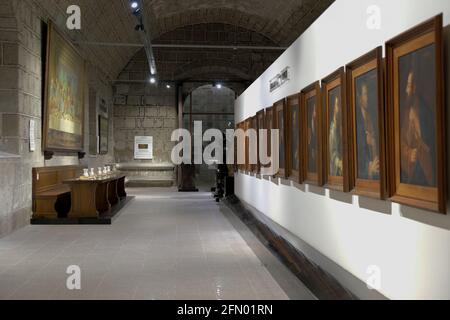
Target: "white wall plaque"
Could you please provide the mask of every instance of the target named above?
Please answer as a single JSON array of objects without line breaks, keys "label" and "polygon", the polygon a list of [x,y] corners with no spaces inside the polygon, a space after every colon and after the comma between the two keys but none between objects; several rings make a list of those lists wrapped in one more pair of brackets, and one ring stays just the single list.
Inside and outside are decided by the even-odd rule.
[{"label": "white wall plaque", "polygon": [[153,137],[149,136],[136,136],[135,139],[135,149],[134,154],[135,152],[134,158],[140,160],[152,160],[153,158]]},{"label": "white wall plaque", "polygon": [[35,130],[36,126],[35,120],[30,120],[29,123],[29,139],[30,143],[29,144],[30,152],[34,152],[36,148],[35,134]]}]

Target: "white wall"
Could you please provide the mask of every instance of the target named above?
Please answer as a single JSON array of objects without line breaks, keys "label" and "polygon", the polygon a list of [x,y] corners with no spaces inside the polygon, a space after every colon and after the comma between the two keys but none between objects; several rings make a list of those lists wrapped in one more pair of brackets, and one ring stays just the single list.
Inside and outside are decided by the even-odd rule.
[{"label": "white wall", "polygon": [[[313,187],[296,186],[285,182],[274,181],[238,174],[236,180],[236,193],[240,199],[254,207],[362,281],[368,278],[366,271],[371,264],[381,267],[382,285],[381,293],[392,299],[450,298],[450,215],[444,216],[391,203],[367,199]],[[236,122],[240,122],[280,99],[298,92],[309,84],[326,76],[333,71],[411,27],[440,13],[444,12],[444,27],[450,23],[450,0],[337,0],[277,61],[237,99],[235,107]],[[287,66],[291,67],[291,81],[273,93],[269,93],[269,80]],[[381,7],[381,30],[370,30],[365,26],[368,18],[366,11],[371,4]],[[447,61],[450,50],[450,27],[445,32]],[[449,80],[446,87],[449,93]]]}]

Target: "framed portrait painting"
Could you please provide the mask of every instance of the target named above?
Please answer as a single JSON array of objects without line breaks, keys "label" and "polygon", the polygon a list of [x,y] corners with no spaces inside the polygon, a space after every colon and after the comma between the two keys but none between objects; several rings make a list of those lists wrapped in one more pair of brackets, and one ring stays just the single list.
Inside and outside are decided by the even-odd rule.
[{"label": "framed portrait painting", "polygon": [[256,114],[258,130],[257,137],[258,145],[257,150],[258,154],[257,173],[260,173],[261,171],[261,164],[260,157],[259,155],[262,149],[262,142],[259,130],[264,130],[266,129],[265,116],[265,111],[264,109],[260,111]]},{"label": "framed portrait painting", "polygon": [[[274,125],[274,107],[270,107],[266,109],[265,116],[265,120],[267,132],[267,154],[270,159],[272,159],[272,163],[273,161],[272,146],[271,130],[273,129]],[[268,164],[263,167],[270,167],[271,163]]]},{"label": "framed portrait painting", "polygon": [[287,178],[287,173],[289,169],[288,166],[287,151],[288,147],[287,142],[287,134],[286,130],[287,126],[287,119],[286,102],[284,98],[274,104],[273,110],[274,114],[274,118],[273,129],[279,129],[279,168],[278,172],[275,176],[282,178]]},{"label": "framed portrait painting", "polygon": [[84,147],[84,141],[83,137],[84,129],[84,112],[85,62],[72,45],[55,29],[54,25],[50,22],[48,26],[45,84],[44,120],[43,137],[43,151],[83,152]]},{"label": "framed portrait painting", "polygon": [[250,141],[249,137],[247,133],[250,128],[251,120],[250,118],[249,118],[244,121],[244,131],[246,135],[245,136],[245,161],[244,170],[246,173],[250,173],[251,172],[250,157],[249,150],[250,152]]},{"label": "framed portrait painting", "polygon": [[382,47],[379,47],[359,58],[346,66],[348,97],[349,131],[350,175],[349,179],[350,190],[359,195],[381,199],[385,198],[386,185],[385,130],[385,114]]},{"label": "framed portrait painting", "polygon": [[[257,134],[249,140],[249,151],[250,171],[255,174],[259,173],[258,172],[258,166],[257,162],[258,156],[258,145],[257,143],[258,121],[256,114],[255,116],[250,118],[249,127]],[[253,159],[252,157],[253,154]]]},{"label": "framed portrait painting", "polygon": [[108,118],[107,118],[103,116],[99,116],[99,154],[104,155],[108,153],[108,143],[109,123]]},{"label": "framed portrait painting", "polygon": [[325,171],[326,184],[328,188],[344,192],[348,192],[349,180],[347,138],[347,119],[346,94],[346,80],[344,66],[322,80],[322,85],[324,109],[324,115],[325,133],[324,137]]},{"label": "framed portrait painting", "polygon": [[287,175],[289,179],[295,182],[299,183],[303,182],[301,151],[301,143],[302,139],[301,128],[301,94],[296,94],[291,96],[286,99],[288,117],[287,125],[288,159],[287,157],[289,171]]},{"label": "framed portrait painting", "polygon": [[323,150],[322,146],[323,142],[323,129],[322,106],[321,91],[320,82],[316,82],[302,90],[301,95],[302,123],[302,137],[303,141],[302,145],[303,155],[303,172],[304,182],[310,184],[319,186],[323,186]]},{"label": "framed portrait painting", "polygon": [[389,187],[392,201],[419,208],[442,213],[446,213],[447,188],[446,167],[446,134],[444,98],[443,27],[443,17],[440,15],[409,30],[386,43],[387,66],[388,114],[389,129],[388,136],[389,145],[388,154],[390,176]]},{"label": "framed portrait painting", "polygon": [[[245,163],[246,155],[246,141],[244,137],[244,141],[240,141],[240,139],[236,139],[236,152],[235,154],[238,171],[239,170],[243,172],[245,171],[245,167],[246,161]],[[236,125],[237,129],[238,130],[242,130],[245,134],[245,121],[241,122]]]}]

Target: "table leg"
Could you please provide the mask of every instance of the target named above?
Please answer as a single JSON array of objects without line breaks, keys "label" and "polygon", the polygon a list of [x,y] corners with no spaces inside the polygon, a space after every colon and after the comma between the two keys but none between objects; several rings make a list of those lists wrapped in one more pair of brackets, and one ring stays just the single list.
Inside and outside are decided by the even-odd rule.
[{"label": "table leg", "polygon": [[106,183],[102,183],[98,185],[96,192],[96,206],[98,211],[100,212],[104,212],[109,211],[111,206],[110,205],[108,201],[108,184]]},{"label": "table leg", "polygon": [[97,184],[72,184],[71,186],[72,208],[68,218],[80,218],[93,217],[97,218],[99,214],[97,210],[96,203],[96,196]]},{"label": "table leg", "polygon": [[119,198],[117,192],[117,180],[113,180],[108,183],[108,200],[110,205],[112,206],[116,205],[119,201]]},{"label": "table leg", "polygon": [[121,200],[126,198],[127,196],[127,194],[125,190],[125,177],[121,178],[120,178],[117,183],[117,191],[118,195]]}]

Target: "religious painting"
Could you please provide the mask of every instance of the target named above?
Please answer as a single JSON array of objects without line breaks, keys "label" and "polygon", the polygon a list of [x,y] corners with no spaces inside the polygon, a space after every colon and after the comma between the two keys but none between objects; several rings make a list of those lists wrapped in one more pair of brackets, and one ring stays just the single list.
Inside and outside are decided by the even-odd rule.
[{"label": "religious painting", "polygon": [[[245,171],[245,167],[246,145],[245,138],[242,144],[239,139],[236,139],[236,144],[235,142],[236,148],[236,152],[235,154],[237,166],[238,170],[243,171]],[[238,130],[242,130],[245,134],[245,129],[244,122],[241,122],[236,125],[237,129]]]},{"label": "religious painting", "polygon": [[244,170],[247,174],[248,173],[251,171],[250,158],[249,153],[250,145],[250,141],[248,133],[248,131],[250,128],[250,119],[246,119],[244,122],[245,142],[245,161]]},{"label": "religious painting", "polygon": [[382,47],[379,47],[347,65],[347,83],[349,95],[349,125],[350,137],[349,141],[350,159],[350,189],[356,194],[381,199],[385,198],[385,124],[384,119],[385,115]]},{"label": "religious painting", "polygon": [[[255,116],[251,118],[249,124],[251,129],[253,130],[255,134],[249,142],[249,151],[251,152],[249,157],[250,161],[250,171],[253,173],[257,174],[258,172],[258,166],[257,162],[258,156],[257,136],[258,130],[258,123],[257,116]],[[253,154],[253,159],[252,157]]]},{"label": "religious painting", "polygon": [[302,171],[301,169],[302,165],[301,156],[301,125],[300,127],[301,119],[301,107],[300,109],[301,101],[301,94],[296,94],[287,98],[288,124],[288,156],[289,166],[288,178],[293,181],[298,183],[302,183],[303,179]]},{"label": "religious painting", "polygon": [[108,128],[109,123],[107,118],[102,116],[99,116],[99,152],[102,156],[103,155],[108,153],[108,140],[109,126]]},{"label": "religious painting", "polygon": [[301,111],[302,123],[301,128],[303,133],[301,137],[303,142],[301,144],[303,152],[302,170],[304,179],[306,183],[321,186],[323,185],[323,148],[322,150],[323,133],[322,106],[320,82],[315,82],[301,91]]},{"label": "religious painting", "polygon": [[83,151],[84,141],[83,137],[84,125],[84,93],[85,79],[84,68],[85,62],[72,46],[63,37],[54,27],[52,23],[49,23],[47,41],[47,54],[46,65],[45,88],[44,126],[43,137],[44,151],[59,151],[78,152]]},{"label": "religious painting", "polygon": [[389,138],[390,192],[393,201],[399,203],[446,214],[446,154],[444,97],[443,42],[442,34],[443,30],[442,14],[402,34],[386,43],[387,52],[388,108],[393,111],[388,113],[389,127]]},{"label": "religious painting", "polygon": [[344,68],[341,68],[329,76],[322,80],[322,85],[326,128],[325,131],[325,175],[327,187],[335,190],[347,192],[349,184],[349,178],[347,146],[347,120],[346,95],[346,81]]},{"label": "religious painting", "polygon": [[287,154],[287,136],[286,132],[287,124],[286,118],[287,114],[286,109],[286,103],[285,99],[283,99],[274,104],[274,129],[279,129],[279,168],[278,172],[275,176],[282,178],[287,178],[288,167]]},{"label": "religious painting", "polygon": [[[267,132],[267,154],[271,160],[271,162],[273,162],[272,146],[271,131],[274,127],[274,107],[270,107],[266,109],[265,120]],[[268,168],[273,164],[271,163],[266,164],[264,167]]]},{"label": "religious painting", "polygon": [[260,154],[262,147],[262,141],[259,130],[263,130],[266,129],[265,116],[265,111],[264,109],[260,111],[259,111],[256,116],[257,118],[257,124],[258,130],[257,137],[258,145],[257,149],[258,155],[257,174],[261,172],[261,167]]}]

